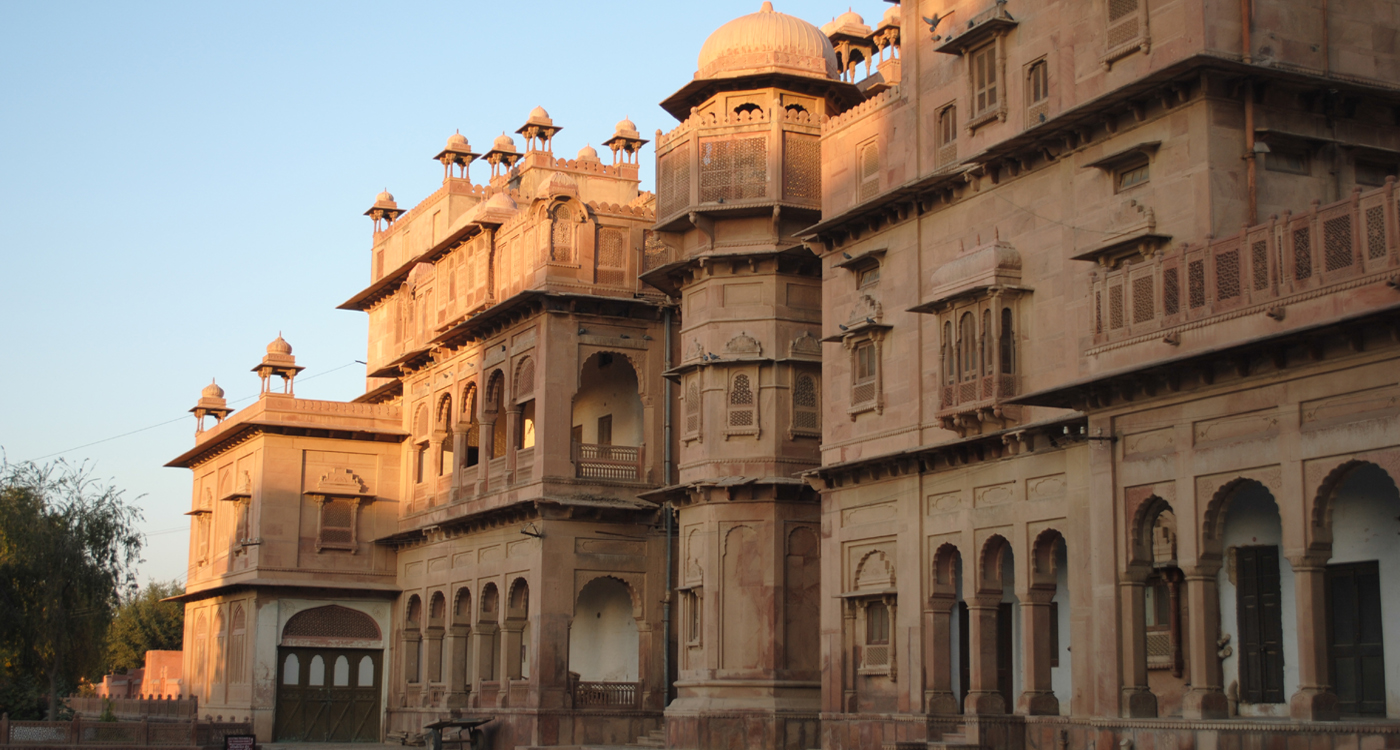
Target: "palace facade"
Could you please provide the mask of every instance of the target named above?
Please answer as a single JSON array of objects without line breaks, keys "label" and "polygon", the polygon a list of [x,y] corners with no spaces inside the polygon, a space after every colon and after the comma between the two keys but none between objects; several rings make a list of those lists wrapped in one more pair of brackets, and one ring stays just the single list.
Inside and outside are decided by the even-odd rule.
[{"label": "palace facade", "polygon": [[[625,119],[598,152],[555,157],[556,122],[541,107],[479,154],[458,134],[437,154],[443,186],[411,209],[382,192],[371,207],[370,283],[340,306],[369,315],[367,391],[350,403],[297,399],[293,350],[279,335],[254,369],[264,384],[259,402],[233,414],[214,384],[198,399],[196,446],[170,463],[195,474],[183,678],[210,715],[251,716],[261,740],[378,741],[415,735],[438,719],[480,717],[489,747],[646,744],[679,748],[1082,748],[1400,748],[1400,223],[1395,186],[1400,158],[1400,2],[1331,0],[903,0],[872,26],[850,11],[820,28],[764,5],[705,39],[694,76],[661,104],[680,124],[647,140]],[[637,163],[648,143],[656,151],[656,192],[640,190]]]}]

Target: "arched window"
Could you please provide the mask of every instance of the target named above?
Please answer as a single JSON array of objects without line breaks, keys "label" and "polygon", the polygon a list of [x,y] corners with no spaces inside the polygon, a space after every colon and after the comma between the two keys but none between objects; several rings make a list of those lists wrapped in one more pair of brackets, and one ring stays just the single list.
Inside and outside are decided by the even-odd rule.
[{"label": "arched window", "polygon": [[860,201],[866,201],[878,194],[879,188],[880,155],[877,141],[873,140],[859,147]]},{"label": "arched window", "polygon": [[945,321],[943,328],[942,350],[943,354],[943,384],[952,385],[957,383],[955,342],[951,321]]},{"label": "arched window", "polygon": [[572,210],[565,204],[560,204],[552,209],[550,217],[552,221],[551,240],[551,251],[550,260],[554,262],[567,263],[572,262],[573,254],[574,219]]},{"label": "arched window", "polygon": [[746,373],[739,373],[732,378],[728,399],[728,408],[726,434],[757,434],[758,428],[757,412],[755,406],[755,396],[750,375]]},{"label": "arched window", "polygon": [[990,310],[984,310],[982,317],[981,344],[982,371],[983,375],[991,375],[994,363],[993,348],[996,343],[992,335],[992,314]]},{"label": "arched window", "polygon": [[820,436],[820,426],[819,392],[814,375],[804,374],[797,375],[793,389],[793,434]]},{"label": "arched window", "polygon": [[438,462],[439,476],[445,476],[451,474],[453,466],[454,440],[452,399],[450,394],[444,394],[440,400],[437,414]]},{"label": "arched window", "polygon": [[1001,309],[1000,352],[1000,369],[1003,374],[1011,374],[1015,373],[1014,364],[1014,338],[1012,310],[1007,306]]},{"label": "arched window", "polygon": [[762,109],[759,105],[750,102],[736,106],[733,111],[736,115],[743,114],[748,114],[752,115],[757,114],[762,114]]},{"label": "arched window", "polygon": [[701,395],[698,383],[698,376],[692,376],[687,387],[685,398],[686,406],[686,412],[685,435],[690,436],[698,435],[701,424]]},{"label": "arched window", "polygon": [[519,423],[517,431],[517,449],[533,448],[535,444],[535,406],[534,393],[536,374],[535,364],[532,357],[526,357],[519,364],[516,371],[515,398],[520,408]]},{"label": "arched window", "polygon": [[959,325],[958,342],[958,352],[959,368],[961,380],[965,382],[976,378],[978,371],[978,351],[976,325],[975,318],[971,312],[966,312],[961,317]]},{"label": "arched window", "polygon": [[475,383],[469,383],[465,388],[462,401],[462,422],[467,424],[465,455],[462,458],[464,468],[475,466],[479,462],[480,428],[477,412],[477,391]]}]

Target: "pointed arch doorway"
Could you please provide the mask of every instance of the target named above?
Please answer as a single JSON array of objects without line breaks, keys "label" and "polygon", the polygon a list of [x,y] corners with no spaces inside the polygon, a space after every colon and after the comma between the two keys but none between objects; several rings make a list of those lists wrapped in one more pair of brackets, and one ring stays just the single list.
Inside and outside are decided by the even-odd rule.
[{"label": "pointed arch doorway", "polygon": [[289,619],[283,629],[277,664],[277,698],[274,722],[274,742],[380,742],[383,649],[362,647],[381,641],[379,626],[366,614],[344,607],[330,605],[302,611]]}]

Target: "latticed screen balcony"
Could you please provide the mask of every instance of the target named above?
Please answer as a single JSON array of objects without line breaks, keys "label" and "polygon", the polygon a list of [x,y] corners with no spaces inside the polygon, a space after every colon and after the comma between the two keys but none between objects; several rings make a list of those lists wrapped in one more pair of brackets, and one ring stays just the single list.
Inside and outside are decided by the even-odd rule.
[{"label": "latticed screen balcony", "polygon": [[1091,322],[1095,346],[1184,331],[1208,320],[1224,320],[1260,311],[1282,321],[1287,305],[1326,294],[1343,292],[1393,275],[1400,266],[1400,238],[1394,182],[1368,192],[1357,190],[1347,199],[1298,214],[1289,213],[1217,241],[1169,248],[1142,262],[1124,264],[1115,269],[1094,271]]}]

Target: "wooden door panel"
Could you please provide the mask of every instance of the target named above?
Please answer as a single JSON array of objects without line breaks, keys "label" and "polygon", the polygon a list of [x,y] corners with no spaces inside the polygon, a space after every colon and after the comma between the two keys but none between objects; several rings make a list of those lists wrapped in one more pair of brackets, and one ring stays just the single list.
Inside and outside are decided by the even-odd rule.
[{"label": "wooden door panel", "polygon": [[[382,652],[377,650],[284,647],[279,650],[277,713],[274,722],[276,740],[281,741],[324,742],[379,742]],[[319,657],[323,668],[317,670],[320,681],[313,685],[311,664]],[[297,660],[295,683],[289,682],[288,662],[293,658]],[[360,662],[367,658],[371,660],[366,666]]]},{"label": "wooden door panel", "polygon": [[1333,689],[1338,697],[1340,712],[1348,715],[1385,716],[1384,648],[1378,564],[1374,561],[1327,566],[1329,667]]}]

